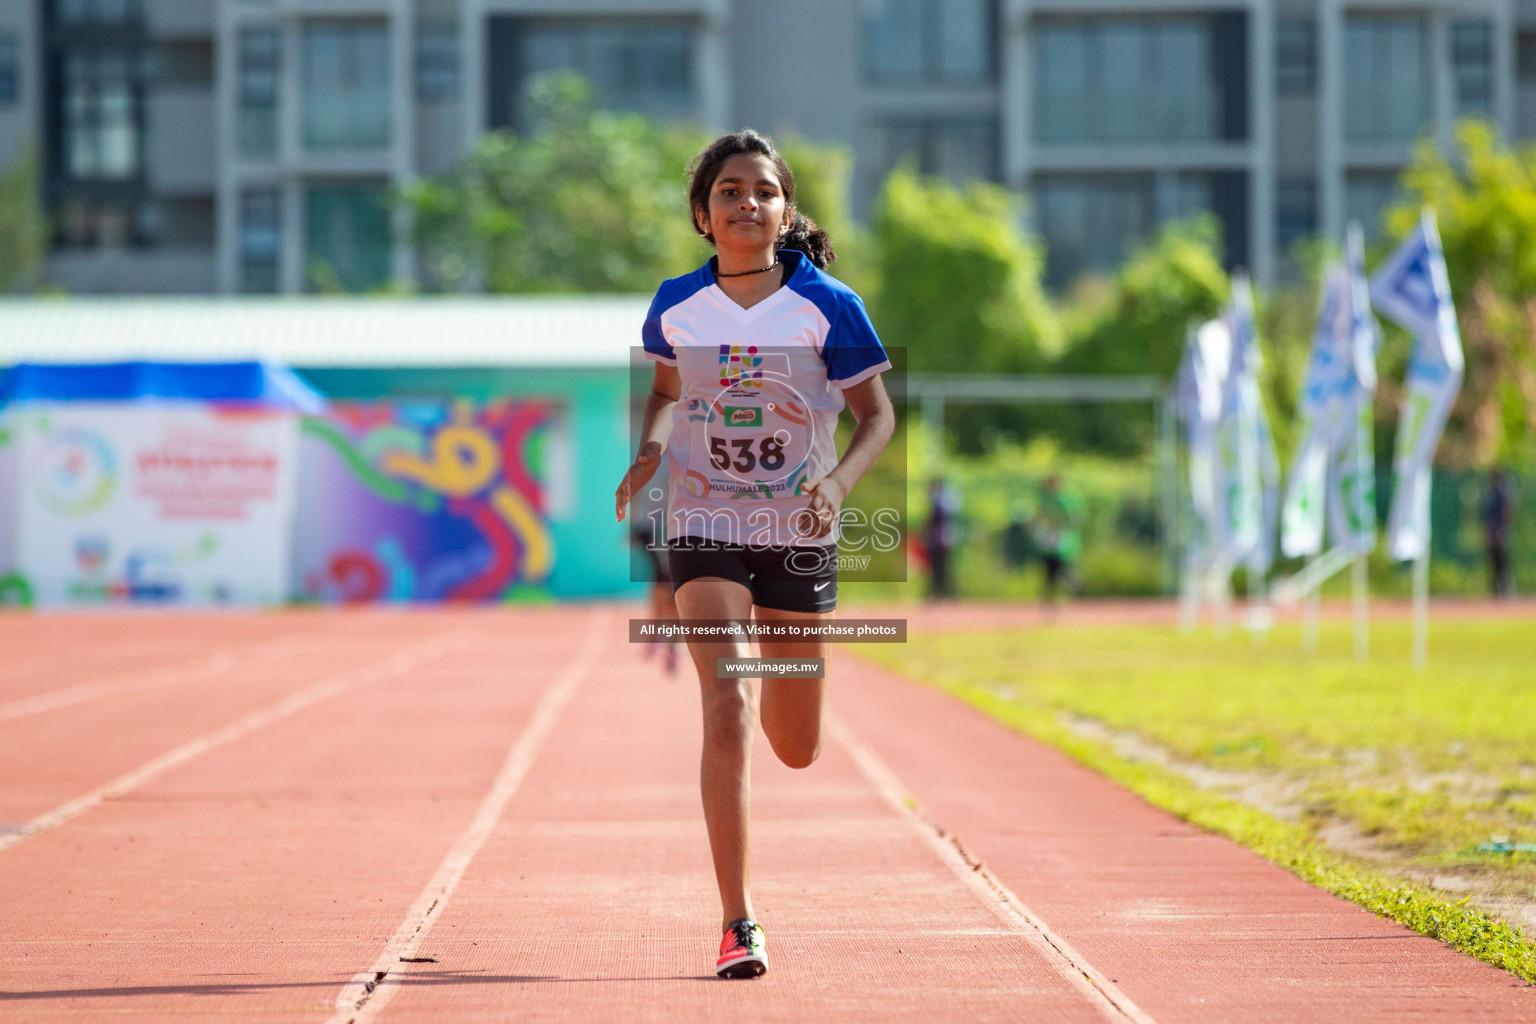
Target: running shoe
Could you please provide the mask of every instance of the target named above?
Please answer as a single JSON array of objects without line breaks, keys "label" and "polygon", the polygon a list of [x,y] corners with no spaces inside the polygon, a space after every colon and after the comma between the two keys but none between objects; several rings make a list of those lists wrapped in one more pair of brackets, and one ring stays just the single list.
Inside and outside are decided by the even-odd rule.
[{"label": "running shoe", "polygon": [[767,959],[762,929],[751,919],[744,918],[733,921],[724,932],[715,969],[718,976],[729,979],[751,979],[765,974],[767,970]]}]

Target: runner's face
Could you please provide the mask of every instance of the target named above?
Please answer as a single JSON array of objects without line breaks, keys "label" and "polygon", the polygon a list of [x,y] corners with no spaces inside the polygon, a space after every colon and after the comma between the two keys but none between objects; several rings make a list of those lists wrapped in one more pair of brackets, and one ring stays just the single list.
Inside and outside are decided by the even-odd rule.
[{"label": "runner's face", "polygon": [[724,163],[711,189],[707,210],[696,210],[695,215],[702,230],[713,235],[717,249],[748,250],[771,250],[788,225],[788,210],[782,186],[771,162],[759,153],[741,153],[729,157]]}]

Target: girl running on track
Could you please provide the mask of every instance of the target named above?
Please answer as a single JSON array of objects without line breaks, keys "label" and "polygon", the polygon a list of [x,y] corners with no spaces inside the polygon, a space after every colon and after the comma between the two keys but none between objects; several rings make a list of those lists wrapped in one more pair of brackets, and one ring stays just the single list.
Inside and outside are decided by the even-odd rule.
[{"label": "girl running on track", "polygon": [[[857,294],[822,271],[835,257],[827,233],[795,209],[791,171],[767,137],[747,129],[717,138],[695,159],[688,200],[695,228],[716,249],[716,256],[694,273],[662,283],[642,331],[646,356],[655,362],[652,391],[645,406],[639,452],[616,492],[617,518],[650,481],[666,452],[670,474],[667,508],[670,568],[680,619],[805,624],[831,619],[836,600],[836,550],[841,502],[885,448],[895,426],[894,413],[880,376],[890,365]],[[747,655],[745,640],[690,639],[687,644],[700,679],[703,709],[702,799],[724,919],[717,974],[727,978],[756,978],[768,969],[764,941],[748,892],[749,752],[759,708],[750,679],[720,676],[717,661]],[[763,677],[759,718],[777,757],[792,768],[808,767],[820,753],[826,679]],[[822,640],[763,640],[759,651],[764,658],[824,658]],[[832,438],[845,404],[858,423],[840,460]]]}]

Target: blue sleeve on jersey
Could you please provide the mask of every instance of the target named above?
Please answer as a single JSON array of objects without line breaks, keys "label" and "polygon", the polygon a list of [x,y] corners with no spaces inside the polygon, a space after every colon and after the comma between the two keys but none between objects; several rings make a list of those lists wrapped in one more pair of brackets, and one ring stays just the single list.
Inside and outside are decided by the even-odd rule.
[{"label": "blue sleeve on jersey", "polygon": [[684,301],[700,290],[709,286],[714,281],[707,264],[692,273],[663,282],[653,300],[642,329],[642,345],[647,358],[671,364],[676,363],[676,354],[672,345],[666,340],[662,325],[662,317],[668,310]]},{"label": "blue sleeve on jersey", "polygon": [[829,382],[840,388],[849,387],[891,367],[888,357],[870,321],[862,299],[849,287],[813,265],[808,257],[798,251],[782,250],[779,258],[796,261],[789,285],[814,304],[826,319],[829,326],[821,351]]},{"label": "blue sleeve on jersey", "polygon": [[642,328],[642,343],[646,357],[675,365],[676,357],[674,349],[665,339],[661,325],[661,316],[672,303],[663,304],[664,287],[653,300]]},{"label": "blue sleeve on jersey", "polygon": [[714,285],[714,275],[710,271],[710,264],[704,264],[699,269],[668,281],[662,281],[662,287],[656,290],[656,298],[651,299],[651,310],[645,316],[645,325],[641,329],[641,343],[645,348],[645,358],[676,365],[677,355],[662,329],[662,317],[669,310],[695,293]]},{"label": "blue sleeve on jersey", "polygon": [[876,333],[861,298],[849,291],[839,304],[838,316],[832,323],[822,350],[822,356],[827,368],[828,379],[835,385],[848,386],[890,367],[888,357]]}]

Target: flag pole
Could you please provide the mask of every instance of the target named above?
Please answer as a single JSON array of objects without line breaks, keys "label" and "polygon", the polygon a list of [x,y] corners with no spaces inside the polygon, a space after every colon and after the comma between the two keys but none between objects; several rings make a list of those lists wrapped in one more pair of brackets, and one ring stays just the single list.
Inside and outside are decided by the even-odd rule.
[{"label": "flag pole", "polygon": [[1201,572],[1197,567],[1193,558],[1187,557],[1182,560],[1182,571],[1179,583],[1179,623],[1181,632],[1188,634],[1194,631],[1198,623],[1199,613]]},{"label": "flag pole", "polygon": [[1413,617],[1414,621],[1413,664],[1416,671],[1425,669],[1427,661],[1427,615],[1428,577],[1429,557],[1426,549],[1415,562],[1413,572]]},{"label": "flag pole", "polygon": [[[1425,534],[1413,567],[1413,668],[1419,671],[1425,670],[1427,662],[1428,574],[1430,554],[1430,542],[1429,531],[1432,520],[1425,516]],[[1428,470],[1429,482],[1433,480],[1433,467]],[[1432,492],[1432,487],[1426,485],[1426,491]]]},{"label": "flag pole", "polygon": [[[1303,626],[1302,633],[1304,654],[1311,656],[1316,654],[1318,640],[1319,590],[1315,587],[1304,596],[1303,611]],[[1316,560],[1316,555],[1312,554],[1306,558],[1306,567],[1310,568]]]},{"label": "flag pole", "polygon": [[1254,648],[1264,646],[1272,620],[1266,575],[1257,556],[1248,561],[1245,578],[1248,590],[1248,627]]},{"label": "flag pole", "polygon": [[1226,641],[1230,633],[1232,597],[1231,584],[1232,566],[1223,558],[1218,558],[1207,579],[1212,592],[1214,633],[1219,640]]},{"label": "flag pole", "polygon": [[1369,647],[1368,619],[1368,588],[1366,556],[1362,555],[1357,557],[1352,566],[1352,588],[1354,631],[1354,651],[1356,660],[1362,662],[1368,659]]}]

